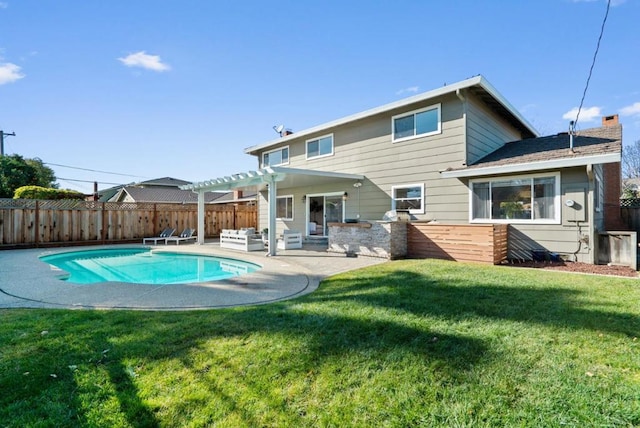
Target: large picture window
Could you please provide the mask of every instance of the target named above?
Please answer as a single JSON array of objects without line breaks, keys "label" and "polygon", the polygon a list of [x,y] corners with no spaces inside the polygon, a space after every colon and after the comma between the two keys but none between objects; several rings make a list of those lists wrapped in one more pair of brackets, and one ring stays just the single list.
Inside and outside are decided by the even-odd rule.
[{"label": "large picture window", "polygon": [[289,163],[289,147],[287,146],[269,152],[263,153],[262,158],[262,167],[270,166],[274,166],[281,165]]},{"label": "large picture window", "polygon": [[409,210],[409,213],[416,214],[420,214],[424,213],[424,184],[413,184],[409,185],[392,186],[392,210]]},{"label": "large picture window", "polygon": [[283,220],[293,220],[293,198],[292,194],[287,196],[278,196],[276,200],[276,218]]},{"label": "large picture window", "polygon": [[441,107],[439,103],[422,109],[399,115],[393,116],[392,120],[393,134],[393,141],[396,142],[411,139],[420,136],[426,136],[440,133],[441,129]]},{"label": "large picture window", "polygon": [[560,195],[560,180],[558,173],[551,175],[527,176],[500,178],[488,180],[471,181],[471,222],[503,222],[524,223],[528,222],[555,223],[560,223],[560,207],[559,203]]},{"label": "large picture window", "polygon": [[306,144],[307,159],[326,156],[329,156],[333,154],[333,134],[307,141]]}]

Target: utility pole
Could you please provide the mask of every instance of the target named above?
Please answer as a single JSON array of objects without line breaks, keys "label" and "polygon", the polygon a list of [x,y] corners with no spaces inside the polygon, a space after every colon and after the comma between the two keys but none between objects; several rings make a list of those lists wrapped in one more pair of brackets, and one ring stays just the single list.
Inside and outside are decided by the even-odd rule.
[{"label": "utility pole", "polygon": [[15,132],[9,133],[5,133],[4,131],[0,130],[0,156],[4,156],[4,137],[7,136],[16,136]]}]

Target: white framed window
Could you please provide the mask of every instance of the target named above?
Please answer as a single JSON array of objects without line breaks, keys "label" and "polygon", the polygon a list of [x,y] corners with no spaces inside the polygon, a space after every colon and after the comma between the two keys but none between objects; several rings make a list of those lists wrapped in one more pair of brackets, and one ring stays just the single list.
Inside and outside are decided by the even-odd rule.
[{"label": "white framed window", "polygon": [[333,155],[334,144],[333,143],[333,134],[326,135],[306,141],[306,158],[309,159],[321,157],[329,156]]},{"label": "white framed window", "polygon": [[594,206],[596,212],[603,212],[603,203],[604,191],[602,182],[599,177],[595,177],[594,200]]},{"label": "white framed window", "polygon": [[437,134],[441,133],[441,104],[439,103],[434,105],[410,112],[392,116],[392,141],[397,142],[404,141],[419,137]]},{"label": "white framed window", "polygon": [[425,205],[424,202],[424,183],[403,185],[392,186],[392,210],[409,210],[409,213],[414,214],[423,214]]},{"label": "white framed window", "polygon": [[285,146],[271,151],[266,152],[262,154],[262,167],[271,166],[275,166],[289,164],[289,146]]},{"label": "white framed window", "polygon": [[540,174],[470,180],[470,223],[533,223],[560,224],[560,173],[550,173]]},{"label": "white framed window", "polygon": [[293,220],[293,195],[286,195],[284,196],[278,196],[276,199],[276,218],[282,220]]}]

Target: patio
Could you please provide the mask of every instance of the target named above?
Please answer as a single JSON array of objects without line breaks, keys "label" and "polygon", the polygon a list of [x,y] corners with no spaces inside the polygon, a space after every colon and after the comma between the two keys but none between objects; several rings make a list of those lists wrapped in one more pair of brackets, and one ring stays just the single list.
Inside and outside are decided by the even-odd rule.
[{"label": "patio", "polygon": [[[0,308],[117,309],[150,310],[178,310],[203,309],[262,304],[294,298],[315,291],[322,279],[331,275],[383,262],[383,259],[366,257],[348,258],[341,254],[328,253],[325,246],[305,245],[303,249],[280,251],[276,257],[266,257],[264,252],[250,253],[221,249],[217,240],[200,245],[187,245],[175,247],[156,246],[157,251],[204,254],[245,260],[263,266],[259,271],[227,280],[194,284],[166,285],[146,285],[122,283],[105,283],[90,285],[73,284],[57,279],[61,272],[53,270],[49,265],[37,259],[41,254],[78,250],[70,247],[50,249],[7,250],[1,253],[3,262],[0,266]],[[101,246],[81,248],[84,249],[105,248]]]}]

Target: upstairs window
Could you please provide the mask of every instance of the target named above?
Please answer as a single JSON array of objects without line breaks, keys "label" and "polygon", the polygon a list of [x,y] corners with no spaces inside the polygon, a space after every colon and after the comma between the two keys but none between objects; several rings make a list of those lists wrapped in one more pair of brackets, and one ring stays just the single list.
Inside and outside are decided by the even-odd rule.
[{"label": "upstairs window", "polygon": [[293,220],[293,195],[288,195],[286,196],[281,196],[277,197],[276,202],[276,218],[282,220]]},{"label": "upstairs window", "polygon": [[520,223],[543,223],[552,224],[560,222],[560,181],[559,174],[542,176],[530,176],[512,177],[473,181],[471,185],[471,222]]},{"label": "upstairs window", "polygon": [[316,158],[318,157],[329,156],[333,154],[333,134],[328,135],[324,136],[311,140],[307,140],[306,147],[307,159]]},{"label": "upstairs window", "polygon": [[262,167],[283,165],[289,163],[289,147],[287,146],[278,149],[263,153],[262,158]]},{"label": "upstairs window", "polygon": [[392,187],[392,210],[407,210],[412,214],[420,214],[424,213],[424,184],[412,184],[410,185],[400,185]]},{"label": "upstairs window", "polygon": [[399,115],[392,116],[393,138],[393,142],[403,141],[422,136],[437,134],[441,132],[441,105],[438,104],[421,109]]}]

